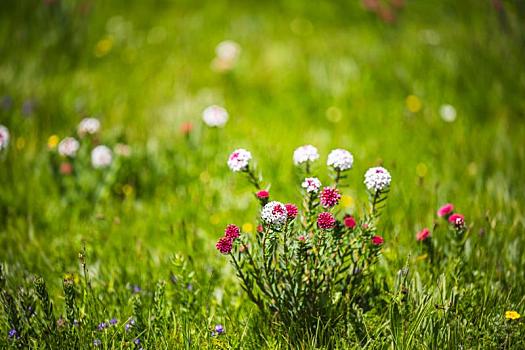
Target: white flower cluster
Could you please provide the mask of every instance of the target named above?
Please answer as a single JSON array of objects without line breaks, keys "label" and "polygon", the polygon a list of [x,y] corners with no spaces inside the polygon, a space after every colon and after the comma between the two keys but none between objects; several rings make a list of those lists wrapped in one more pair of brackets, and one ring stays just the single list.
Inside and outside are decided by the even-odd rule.
[{"label": "white flower cluster", "polygon": [[202,116],[204,123],[210,127],[223,127],[227,122],[229,117],[228,113],[225,108],[221,107],[217,105],[211,105],[204,110]]},{"label": "white flower cluster", "polygon": [[77,129],[79,136],[83,136],[87,134],[94,134],[98,132],[100,128],[101,125],[99,120],[95,118],[84,118],[79,124]]},{"label": "white flower cluster", "polygon": [[293,156],[293,160],[295,165],[300,165],[307,162],[312,162],[318,159],[319,159],[319,154],[317,148],[311,145],[303,145],[305,146],[298,147],[294,152]]},{"label": "white flower cluster", "polygon": [[1,125],[0,126],[0,151],[7,148],[8,144],[9,144],[10,136],[9,131],[5,126]]},{"label": "white flower cluster", "polygon": [[454,122],[456,118],[456,110],[453,106],[449,104],[445,104],[440,107],[440,114],[442,119],[447,122]]},{"label": "white flower cluster", "polygon": [[74,157],[76,154],[80,146],[79,142],[74,138],[72,137],[65,137],[58,145],[58,153],[63,156],[68,157]]},{"label": "white flower cluster", "polygon": [[348,151],[343,149],[334,149],[329,153],[327,161],[327,165],[332,167],[336,170],[340,171],[344,171],[352,168],[353,164],[353,158],[352,154]]},{"label": "white flower cluster", "polygon": [[365,178],[364,183],[369,191],[380,191],[385,189],[389,187],[391,182],[391,176],[389,172],[385,168],[381,167],[373,167],[369,169],[365,174]]},{"label": "white flower cluster", "polygon": [[234,151],[233,151],[229,157],[227,162],[228,166],[232,171],[237,172],[245,170],[248,168],[250,160],[252,159],[252,156],[250,152],[244,149],[238,149]]},{"label": "white flower cluster", "polygon": [[234,41],[230,40],[226,40],[221,42],[217,45],[215,50],[216,56],[212,62],[212,68],[220,72],[231,70],[237,62],[240,55],[241,49],[240,45]]},{"label": "white flower cluster", "polygon": [[92,150],[91,155],[91,162],[93,167],[98,169],[99,168],[104,168],[110,166],[112,162],[112,153],[111,149],[104,145],[99,145]]},{"label": "white flower cluster", "polygon": [[318,178],[314,177],[309,177],[311,178],[305,178],[302,184],[302,186],[306,191],[308,193],[318,193],[321,187],[321,182]]},{"label": "white flower cluster", "polygon": [[286,222],[287,218],[287,211],[285,205],[277,201],[271,201],[264,206],[261,212],[261,217],[264,222],[269,225],[279,230]]}]

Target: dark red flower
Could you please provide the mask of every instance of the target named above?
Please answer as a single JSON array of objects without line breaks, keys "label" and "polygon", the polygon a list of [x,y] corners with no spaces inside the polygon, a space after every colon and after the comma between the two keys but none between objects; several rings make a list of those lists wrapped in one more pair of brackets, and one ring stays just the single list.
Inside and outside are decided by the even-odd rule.
[{"label": "dark red flower", "polygon": [[341,197],[341,195],[337,189],[337,188],[324,187],[320,195],[320,199],[321,205],[325,208],[331,208],[338,204]]},{"label": "dark red flower", "polygon": [[216,244],[216,248],[220,253],[224,254],[228,254],[231,252],[232,248],[232,239],[228,237],[224,236],[225,237],[220,238],[218,242]]},{"label": "dark red flower", "polygon": [[224,236],[229,238],[233,240],[234,239],[238,238],[240,234],[240,230],[238,226],[231,224],[230,224],[226,227],[225,231],[225,235]]},{"label": "dark red flower", "polygon": [[263,231],[263,226],[259,224],[257,227],[257,232],[262,233]]},{"label": "dark red flower", "polygon": [[356,225],[356,221],[355,218],[350,215],[348,215],[344,217],[344,221],[343,221],[345,226],[351,229],[354,229]]},{"label": "dark red flower", "polygon": [[298,209],[294,204],[288,203],[284,205],[286,206],[285,207],[287,212],[287,216],[289,220],[294,219],[298,214]]},{"label": "dark red flower", "polygon": [[334,217],[331,213],[327,212],[323,212],[321,213],[320,213],[317,219],[317,223],[319,227],[320,228],[326,230],[333,229],[335,226],[336,221]]},{"label": "dark red flower", "polygon": [[383,237],[379,236],[380,235],[376,235],[371,238],[371,240],[373,245],[378,246],[382,245],[384,242],[384,241]]}]

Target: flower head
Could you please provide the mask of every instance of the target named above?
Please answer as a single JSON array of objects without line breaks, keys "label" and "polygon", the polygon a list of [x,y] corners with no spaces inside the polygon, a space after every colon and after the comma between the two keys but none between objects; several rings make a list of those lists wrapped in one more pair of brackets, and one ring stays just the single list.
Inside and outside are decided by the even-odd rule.
[{"label": "flower head", "polygon": [[240,45],[233,41],[229,40],[225,40],[218,44],[215,50],[216,56],[212,62],[212,68],[220,72],[231,70],[236,64],[241,51]]},{"label": "flower head", "polygon": [[387,169],[380,167],[373,167],[369,169],[365,174],[365,178],[364,183],[369,191],[381,191],[389,187],[391,182],[391,176]]},{"label": "flower head", "polygon": [[449,223],[453,224],[457,229],[463,228],[465,224],[464,217],[462,214],[454,213],[456,214],[452,214],[448,219]]},{"label": "flower head", "polygon": [[307,193],[317,193],[321,187],[321,182],[318,178],[314,177],[307,177],[300,186],[305,189]]},{"label": "flower head", "polygon": [[249,163],[252,158],[252,156],[250,152],[244,149],[238,149],[233,152],[230,155],[227,163],[230,169],[235,172],[244,171],[248,169]]},{"label": "flower head", "polygon": [[118,322],[119,321],[115,318],[113,318],[108,322],[112,325],[116,325]]},{"label": "flower head", "polygon": [[179,129],[182,134],[184,135],[188,135],[192,132],[193,128],[193,124],[190,122],[185,122],[181,124]]},{"label": "flower head", "polygon": [[518,312],[514,311],[506,311],[505,314],[505,318],[511,320],[516,320],[520,318],[521,316]]},{"label": "flower head", "polygon": [[59,171],[62,175],[68,175],[72,174],[73,170],[73,165],[69,162],[64,162],[60,164]]},{"label": "flower head", "polygon": [[379,246],[383,244],[384,242],[384,238],[378,235],[376,235],[371,238],[372,245]]},{"label": "flower head", "polygon": [[447,104],[445,104],[441,106],[439,111],[442,119],[447,122],[454,122],[456,118],[456,110],[453,105]]},{"label": "flower head", "polygon": [[230,224],[226,227],[224,236],[229,238],[233,240],[234,239],[238,238],[240,234],[240,230],[239,227],[233,224]]},{"label": "flower head", "polygon": [[345,216],[343,222],[345,226],[351,229],[354,229],[356,225],[356,221],[355,218],[350,215],[346,215],[348,216]]},{"label": "flower head", "polygon": [[321,212],[318,216],[317,221],[318,227],[324,230],[329,230],[334,228],[335,226],[336,221],[334,217],[331,213],[327,212]]},{"label": "flower head", "polygon": [[112,162],[112,151],[107,146],[103,145],[99,145],[92,150],[91,154],[91,158],[92,166],[95,168],[104,168],[109,166]]},{"label": "flower head", "polygon": [[93,345],[96,347],[99,347],[102,343],[100,339],[96,339],[93,341]]},{"label": "flower head", "polygon": [[271,201],[263,207],[261,213],[261,217],[264,222],[269,225],[277,229],[281,229],[281,226],[285,224],[288,217],[287,211],[285,206],[281,203],[277,201]]},{"label": "flower head", "polygon": [[106,322],[102,322],[98,324],[97,328],[100,332],[101,331],[107,328],[108,326]]},{"label": "flower head", "polygon": [[320,198],[320,202],[323,207],[326,208],[331,208],[337,205],[338,204],[341,197],[341,195],[337,189],[338,188],[325,187],[321,192]]},{"label": "flower head", "polygon": [[224,108],[217,105],[211,105],[204,110],[202,116],[204,123],[210,127],[223,127],[227,122],[229,117],[228,112]]},{"label": "flower head", "polygon": [[81,138],[87,134],[96,134],[99,130],[101,125],[99,120],[95,118],[84,118],[79,124],[77,130],[78,133]]},{"label": "flower head", "polygon": [[58,145],[58,153],[63,156],[68,157],[74,157],[76,154],[80,146],[79,142],[74,138],[72,137],[65,137]]},{"label": "flower head", "polygon": [[285,206],[287,214],[288,219],[291,220],[295,218],[298,214],[298,209],[296,205],[290,203],[286,203]]},{"label": "flower head", "polygon": [[10,136],[9,130],[6,127],[2,125],[0,125],[0,151],[7,148],[8,144],[9,144]]},{"label": "flower head", "polygon": [[300,165],[308,162],[312,162],[318,159],[319,159],[319,154],[317,148],[311,145],[303,145],[305,146],[298,147],[294,152],[293,156],[293,160],[295,165]]},{"label": "flower head", "polygon": [[416,234],[416,237],[417,241],[423,241],[430,237],[430,230],[427,228],[425,228]]},{"label": "flower head", "polygon": [[338,171],[343,171],[351,169],[353,165],[353,155],[349,151],[342,149],[334,149],[329,153],[327,161],[327,165]]},{"label": "flower head", "polygon": [[14,329],[10,329],[8,333],[8,337],[11,338],[15,338],[17,335],[17,330],[13,328]]},{"label": "flower head", "polygon": [[232,239],[229,237],[224,236],[223,238],[222,236],[216,244],[216,248],[220,253],[225,254],[229,254],[231,251],[233,246],[232,245]]},{"label": "flower head", "polygon": [[222,324],[217,324],[215,327],[215,332],[219,335],[223,333],[224,333],[224,328]]},{"label": "flower head", "polygon": [[446,204],[445,204],[438,209],[437,214],[440,217],[444,217],[452,213],[452,212],[454,208],[453,204],[449,203],[448,203]]},{"label": "flower head", "polygon": [[256,193],[257,198],[262,199],[268,199],[269,197],[269,191],[265,190],[261,190]]}]

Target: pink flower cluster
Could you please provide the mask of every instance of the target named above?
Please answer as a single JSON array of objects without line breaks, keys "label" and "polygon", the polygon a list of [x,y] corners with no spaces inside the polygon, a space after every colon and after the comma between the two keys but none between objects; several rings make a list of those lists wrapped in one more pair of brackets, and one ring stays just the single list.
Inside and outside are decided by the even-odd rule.
[{"label": "pink flower cluster", "polygon": [[321,212],[318,216],[317,221],[318,227],[324,230],[329,230],[334,228],[336,223],[336,221],[332,213],[326,212]]},{"label": "pink flower cluster", "polygon": [[450,203],[447,203],[439,208],[437,212],[438,217],[443,217],[458,230],[463,229],[465,226],[465,222],[464,217],[463,215],[458,213],[454,213],[454,205]]},{"label": "pink flower cluster", "polygon": [[320,198],[320,202],[323,207],[326,208],[331,208],[335,206],[339,203],[341,196],[337,188],[325,187],[321,192]]},{"label": "pink flower cluster", "polygon": [[235,239],[239,238],[240,234],[240,230],[238,226],[231,224],[230,224],[226,227],[224,236],[220,238],[218,242],[216,244],[216,248],[220,253],[224,254],[228,254],[231,252]]}]

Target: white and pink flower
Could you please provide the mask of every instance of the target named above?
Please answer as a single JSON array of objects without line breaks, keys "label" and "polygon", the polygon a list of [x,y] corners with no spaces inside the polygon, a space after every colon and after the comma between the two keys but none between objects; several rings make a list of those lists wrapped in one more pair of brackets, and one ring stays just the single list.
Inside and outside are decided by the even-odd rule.
[{"label": "white and pink flower", "polygon": [[71,137],[65,137],[58,145],[58,153],[63,156],[66,157],[75,157],[76,154],[80,147],[80,144],[75,138]]},{"label": "white and pink flower", "polygon": [[10,135],[9,131],[6,126],[0,125],[0,151],[1,151],[7,148],[8,145],[10,140]]},{"label": "white and pink flower", "polygon": [[216,105],[211,105],[204,110],[202,116],[204,123],[210,127],[215,127],[219,128],[224,126],[228,120],[229,115],[226,109],[220,106]]},{"label": "white and pink flower", "polygon": [[273,227],[279,229],[286,223],[288,217],[288,213],[286,207],[283,203],[276,201],[271,201],[264,206],[261,212],[261,217],[264,223]]},{"label": "white and pink flower", "polygon": [[80,137],[82,137],[87,134],[91,134],[89,135],[95,134],[100,130],[101,124],[99,120],[95,118],[84,118],[79,124],[77,130]]},{"label": "white and pink flower", "polygon": [[302,188],[304,188],[305,189],[307,193],[318,193],[321,187],[321,182],[318,178],[314,177],[308,177],[310,178],[305,178],[303,182],[302,183]]},{"label": "white and pink flower", "polygon": [[303,164],[307,162],[312,162],[318,159],[319,159],[319,154],[317,148],[312,145],[303,145],[305,146],[298,147],[294,152],[293,156],[293,160],[295,165],[299,165]]},{"label": "white and pink flower", "polygon": [[334,149],[329,153],[327,161],[327,165],[338,171],[343,171],[348,170],[352,168],[354,159],[352,154],[348,151],[343,149]]},{"label": "white and pink flower", "polygon": [[237,172],[247,170],[249,166],[249,163],[252,158],[252,156],[250,152],[246,150],[241,148],[233,151],[229,157],[227,162],[228,166],[232,171]]},{"label": "white and pink flower", "polygon": [[369,191],[381,191],[389,187],[391,182],[391,176],[387,169],[380,167],[373,167],[369,169],[365,174],[365,178],[364,183]]},{"label": "white and pink flower", "polygon": [[111,149],[104,145],[99,145],[92,150],[91,155],[91,162],[93,167],[98,169],[101,168],[105,168],[111,165],[112,161],[113,158]]}]

